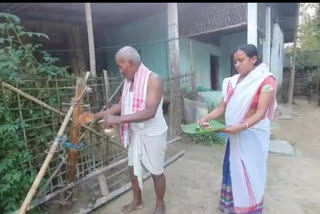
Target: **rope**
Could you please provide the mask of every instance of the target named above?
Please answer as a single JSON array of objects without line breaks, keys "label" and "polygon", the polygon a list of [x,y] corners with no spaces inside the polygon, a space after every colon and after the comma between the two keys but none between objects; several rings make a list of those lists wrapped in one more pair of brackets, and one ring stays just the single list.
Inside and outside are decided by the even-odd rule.
[{"label": "rope", "polygon": [[67,149],[65,148],[70,149],[80,151],[84,149],[87,145],[85,142],[80,142],[76,145],[71,143],[71,142],[67,140],[60,143],[60,148],[63,149]]}]

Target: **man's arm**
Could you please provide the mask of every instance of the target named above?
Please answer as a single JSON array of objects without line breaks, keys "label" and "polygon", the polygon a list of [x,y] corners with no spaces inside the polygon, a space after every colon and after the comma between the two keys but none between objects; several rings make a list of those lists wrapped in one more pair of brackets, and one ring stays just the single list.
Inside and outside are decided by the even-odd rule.
[{"label": "man's arm", "polygon": [[104,111],[98,112],[94,114],[95,121],[96,120],[102,119],[105,116],[109,115],[113,115],[119,113],[120,113],[121,109],[121,97],[119,103],[116,104],[109,108]]},{"label": "man's arm", "polygon": [[104,111],[99,112],[97,113],[93,113],[88,111],[83,113],[79,118],[79,122],[83,125],[93,121],[101,119],[106,116],[113,114],[116,114],[120,112],[121,110],[121,97],[119,103],[116,104],[109,108]]},{"label": "man's arm", "polygon": [[143,110],[133,114],[120,116],[120,119],[121,123],[129,123],[140,122],[148,120],[154,118],[155,115],[160,102],[163,95],[163,84],[160,78],[155,74],[151,73],[149,78],[147,92],[146,108]]}]

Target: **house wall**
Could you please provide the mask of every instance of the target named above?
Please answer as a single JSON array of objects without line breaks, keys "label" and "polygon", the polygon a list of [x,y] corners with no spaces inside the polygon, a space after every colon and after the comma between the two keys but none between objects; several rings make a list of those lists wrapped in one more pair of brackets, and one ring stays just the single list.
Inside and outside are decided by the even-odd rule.
[{"label": "house wall", "polygon": [[[220,65],[221,57],[222,53],[220,48],[212,44],[200,42],[200,41],[192,39],[181,39],[179,44],[180,46],[180,73],[187,73],[191,72],[192,68],[196,72],[197,82],[197,86],[203,86],[201,87],[211,88],[211,77],[210,70],[211,72],[210,61],[210,55],[219,56],[219,63]],[[221,72],[218,73],[221,74]]]},{"label": "house wall", "polygon": [[[231,76],[231,57],[233,50],[240,45],[246,44],[247,38],[247,34],[244,30],[244,32],[231,33],[226,35],[221,38],[220,43],[220,47],[213,44],[205,43],[196,40],[190,39],[180,39],[180,73],[190,72],[192,67],[196,73],[197,79],[197,85],[202,86],[207,88],[211,88],[210,59],[210,55],[219,56],[219,70],[218,87],[221,91],[222,83],[223,79]],[[191,54],[190,47],[191,46],[192,53]]]},{"label": "house wall", "polygon": [[[170,75],[170,72],[168,60],[168,43],[167,14],[165,10],[163,12],[131,23],[112,30],[108,29],[104,30],[106,45],[111,48],[107,50],[106,59],[108,72],[110,76],[119,76],[119,70],[114,59],[115,53],[123,46],[128,45],[132,45],[140,52],[143,63],[151,70],[159,74],[163,79],[167,79]],[[247,35],[246,30],[242,32],[228,34],[222,37],[220,41],[220,47],[213,44],[205,43],[194,39],[180,38],[180,73],[190,73],[193,65],[193,69],[197,74],[197,85],[209,88],[211,88],[210,59],[210,55],[219,56],[219,70],[218,87],[221,91],[222,82],[225,77],[229,77],[231,73],[231,55],[233,50],[238,46],[247,42]],[[190,46],[192,50],[192,55],[190,51]]]},{"label": "house wall", "polygon": [[247,42],[247,33],[248,32],[245,31],[241,32],[233,33],[223,36],[220,41],[222,53],[220,69],[219,87],[221,91],[222,83],[223,79],[231,76],[231,57],[234,50],[240,45],[246,44]]},{"label": "house wall", "polygon": [[112,30],[106,28],[104,31],[107,46],[111,47],[107,53],[107,69],[110,76],[114,76],[119,75],[119,71],[118,67],[115,62],[115,54],[122,46],[129,45],[135,47],[140,53],[142,62],[151,70],[156,73],[164,79],[168,78],[169,71],[168,70],[168,42],[166,41],[168,37],[167,19],[167,15],[166,10],[162,12],[154,15],[131,23]]},{"label": "house wall", "polygon": [[[170,75],[170,70],[168,60],[168,42],[167,15],[165,11],[164,12],[145,18],[118,28],[111,31],[107,29],[104,32],[107,46],[111,47],[107,52],[107,69],[110,76],[115,76],[119,75],[119,70],[114,59],[115,54],[122,46],[131,45],[137,49],[140,52],[143,63],[151,70],[159,74],[163,79],[167,79]],[[197,74],[197,84],[200,86],[211,88],[210,73],[210,55],[220,56],[221,61],[221,49],[215,45],[206,43],[191,39],[181,38],[179,43],[180,47],[180,73],[187,73],[191,72],[191,66],[193,61],[193,67]],[[193,59],[191,61],[190,42],[191,40],[191,46]],[[143,43],[151,43],[149,44],[141,44]]]}]

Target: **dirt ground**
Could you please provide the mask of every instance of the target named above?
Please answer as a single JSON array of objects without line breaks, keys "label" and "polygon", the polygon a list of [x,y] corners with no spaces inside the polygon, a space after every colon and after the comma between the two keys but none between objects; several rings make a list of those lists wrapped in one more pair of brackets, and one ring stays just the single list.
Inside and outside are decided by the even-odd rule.
[{"label": "dirt ground", "polygon": [[[268,164],[268,174],[267,185],[265,195],[265,205],[264,214],[313,214],[320,213],[320,205],[319,201],[320,197],[320,172],[319,168],[320,162],[320,107],[317,107],[315,101],[311,104],[307,103],[305,98],[296,98],[293,110],[299,116],[294,116],[292,120],[277,120],[273,122],[280,127],[272,131],[274,139],[287,140],[295,145],[296,152],[296,156],[289,156],[273,153],[269,153]],[[222,163],[224,152],[224,145],[218,145],[208,146],[183,142],[171,144],[171,148],[177,151],[181,149],[185,149],[185,155],[170,165],[165,169],[165,173],[167,180],[167,186],[165,199],[168,214],[209,214],[220,213],[217,209],[221,180]],[[124,194],[92,212],[94,214],[116,214],[120,213],[121,207],[127,203],[132,199],[132,190]],[[147,179],[144,184],[143,195],[145,206],[142,210],[131,212],[134,214],[149,214],[153,213],[155,202],[155,197],[152,179]]]}]

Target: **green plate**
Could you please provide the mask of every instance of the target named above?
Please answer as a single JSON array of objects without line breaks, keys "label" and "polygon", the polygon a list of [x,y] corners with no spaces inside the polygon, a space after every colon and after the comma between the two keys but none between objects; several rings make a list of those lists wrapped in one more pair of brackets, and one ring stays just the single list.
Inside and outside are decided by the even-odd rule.
[{"label": "green plate", "polygon": [[190,134],[197,134],[213,132],[217,132],[225,128],[226,126],[223,124],[215,120],[210,120],[209,123],[211,127],[212,128],[208,128],[204,129],[200,127],[198,123],[194,123],[185,125],[181,125],[181,128],[183,132]]}]

